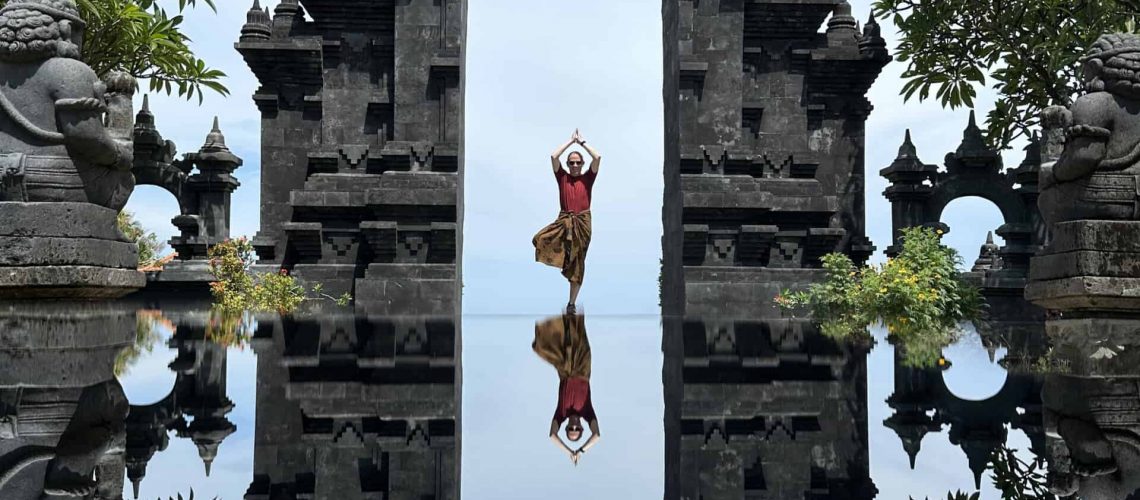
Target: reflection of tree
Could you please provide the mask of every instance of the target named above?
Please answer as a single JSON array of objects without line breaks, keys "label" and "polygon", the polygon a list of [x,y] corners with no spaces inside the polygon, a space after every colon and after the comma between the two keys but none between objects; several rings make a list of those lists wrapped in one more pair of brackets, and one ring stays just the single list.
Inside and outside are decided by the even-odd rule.
[{"label": "reflection of tree", "polygon": [[228,348],[244,348],[252,337],[255,326],[253,315],[247,311],[227,311],[218,307],[210,309],[206,330],[206,340]]},{"label": "reflection of tree", "polygon": [[134,343],[123,349],[115,359],[114,368],[115,377],[121,377],[126,375],[130,369],[144,353],[150,353],[161,338],[159,328],[163,327],[171,331],[175,330],[173,324],[163,316],[161,312],[156,310],[138,310],[136,314],[136,326]]},{"label": "reflection of tree", "polygon": [[1043,456],[1035,456],[1029,463],[1016,456],[1016,449],[1011,449],[1003,444],[994,453],[990,467],[992,471],[994,487],[1000,491],[1002,500],[1052,499],[1056,498],[1049,492],[1045,476],[1046,462]]},{"label": "reflection of tree", "polygon": [[[994,451],[989,469],[992,470],[994,487],[1000,492],[1002,500],[1052,500],[1057,498],[1050,493],[1047,485],[1045,472],[1046,464],[1045,458],[1038,456],[1034,457],[1030,462],[1022,461],[1016,454],[1017,450],[1008,448],[1004,443]],[[961,491],[947,493],[946,500],[978,500],[979,493],[968,494]]]}]

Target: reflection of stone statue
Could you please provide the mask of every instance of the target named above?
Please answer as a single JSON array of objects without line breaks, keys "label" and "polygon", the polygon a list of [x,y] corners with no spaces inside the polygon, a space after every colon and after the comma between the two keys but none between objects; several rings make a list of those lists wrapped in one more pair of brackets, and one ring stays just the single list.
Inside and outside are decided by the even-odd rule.
[{"label": "reflection of stone statue", "polygon": [[116,74],[103,83],[89,66],[78,60],[83,39],[84,25],[72,0],[10,0],[0,11],[0,173],[4,178],[5,200],[39,202],[89,202],[116,210],[124,206],[135,184],[130,170],[132,157],[130,135],[132,126],[130,100],[135,84],[130,76]]},{"label": "reflection of stone statue", "polygon": [[1063,152],[1052,168],[1042,168],[1039,204],[1045,221],[1050,224],[1064,221],[1086,219],[1109,220],[1134,220],[1139,219],[1136,176],[1140,174],[1140,55],[1140,34],[1111,34],[1101,36],[1083,59],[1083,71],[1086,93],[1077,99],[1070,108],[1050,107],[1044,112],[1043,123],[1046,129],[1062,129],[1066,139]]},{"label": "reflection of stone statue", "polygon": [[122,448],[125,438],[125,420],[129,407],[123,388],[112,374],[116,356],[134,338],[136,323],[134,309],[100,301],[69,302],[44,301],[39,303],[0,302],[0,498],[7,500],[54,500],[68,498],[90,498],[99,485],[92,475],[110,451]]}]

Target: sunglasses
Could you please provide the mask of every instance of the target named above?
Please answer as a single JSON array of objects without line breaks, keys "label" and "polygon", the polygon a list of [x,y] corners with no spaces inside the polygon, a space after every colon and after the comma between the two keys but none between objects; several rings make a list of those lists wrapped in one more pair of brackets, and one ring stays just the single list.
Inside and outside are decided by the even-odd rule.
[{"label": "sunglasses", "polygon": [[581,432],[583,431],[583,427],[574,425],[570,425],[565,428],[569,432]]},{"label": "sunglasses", "polygon": [[577,165],[581,165],[585,162],[581,161],[568,161],[568,165],[574,166]]}]

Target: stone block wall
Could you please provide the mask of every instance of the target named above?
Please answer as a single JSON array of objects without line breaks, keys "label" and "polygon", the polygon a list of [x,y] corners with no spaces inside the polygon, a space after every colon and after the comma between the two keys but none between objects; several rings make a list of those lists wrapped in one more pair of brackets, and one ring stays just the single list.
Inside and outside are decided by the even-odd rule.
[{"label": "stone block wall", "polygon": [[[777,1],[767,0],[667,0],[663,3],[664,37],[665,164],[663,305],[667,313],[772,314],[771,291],[812,281],[821,255],[834,251],[845,252],[861,262],[874,250],[864,233],[864,123],[872,108],[864,95],[890,57],[873,19],[860,31],[847,3],[836,0]],[[824,34],[817,31],[830,14]]]},{"label": "stone block wall", "polygon": [[[459,264],[462,219],[461,214],[463,114],[462,67],[466,3],[462,0],[356,1],[336,0],[285,0],[276,7],[272,17],[255,2],[236,47],[262,84],[253,97],[262,113],[262,226],[254,241],[262,265],[287,269],[307,284],[321,283],[328,294],[352,293],[360,310],[384,314],[425,300],[421,313],[453,314],[460,303]],[[386,286],[394,280],[404,280],[400,287]],[[418,276],[433,276],[423,284]]]}]

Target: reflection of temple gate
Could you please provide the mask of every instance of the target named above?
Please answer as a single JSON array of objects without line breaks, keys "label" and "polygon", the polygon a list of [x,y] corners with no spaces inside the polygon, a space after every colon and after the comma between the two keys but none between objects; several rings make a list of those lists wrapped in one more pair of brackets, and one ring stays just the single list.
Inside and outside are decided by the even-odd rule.
[{"label": "reflection of temple gate", "polygon": [[155,127],[155,118],[144,95],[144,103],[136,118],[134,133],[134,164],[132,169],[137,185],[155,185],[172,194],[178,202],[180,213],[171,220],[181,233],[168,242],[178,256],[160,271],[148,272],[148,289],[163,288],[190,288],[200,291],[206,291],[207,283],[213,279],[207,268],[207,247],[229,238],[230,220],[230,197],[240,183],[232,174],[243,162],[228,149],[215,117],[214,125],[205,142],[198,152],[186,154],[183,159],[175,159],[175,146],[172,141],[164,140]]},{"label": "reflection of temple gate", "polygon": [[872,499],[878,492],[869,475],[866,393],[866,351],[824,339],[809,323],[801,320],[736,321],[725,319],[686,320],[668,319],[664,326],[664,362],[666,467],[665,497],[713,500],[751,498]]},{"label": "reflection of temple gate", "polygon": [[1025,160],[1016,168],[1004,170],[999,152],[986,147],[983,136],[972,114],[958,149],[946,155],[944,172],[921,161],[908,133],[895,161],[879,173],[891,183],[884,193],[892,205],[893,244],[887,250],[887,255],[896,255],[901,249],[900,235],[903,228],[923,226],[940,228],[947,233],[951,229],[940,221],[943,211],[949,203],[959,198],[977,196],[994,203],[1001,212],[1005,223],[995,231],[1007,241],[1004,247],[985,246],[973,270],[966,277],[981,289],[990,307],[990,316],[1006,321],[1018,318],[1041,327],[1043,311],[1022,298],[1028,276],[1029,260],[1044,243],[1045,231],[1037,206],[1037,186],[1041,160],[1040,144],[1035,138],[1028,148]]},{"label": "reflection of temple gate", "polygon": [[284,498],[353,499],[366,498],[459,498],[459,356],[458,325],[450,318],[367,318],[350,314],[275,319],[261,322],[252,344],[257,354],[257,423],[254,454],[254,477],[244,499],[261,500]]},{"label": "reflection of temple gate", "polygon": [[167,396],[150,405],[132,405],[126,421],[126,445],[123,454],[110,456],[110,460],[118,469],[109,474],[120,486],[124,468],[136,499],[149,462],[155,454],[166,449],[169,442],[169,432],[174,431],[178,437],[190,439],[197,449],[208,477],[213,462],[223,441],[238,429],[226,416],[235,408],[227,396],[226,376],[227,368],[227,347],[206,338],[207,313],[203,310],[195,314],[169,314],[176,328],[168,345],[177,348],[177,357],[168,365],[176,374],[175,382]]},{"label": "reflection of temple gate", "polygon": [[894,360],[895,373],[893,392],[886,401],[895,412],[882,423],[898,433],[913,469],[925,434],[940,432],[943,425],[949,426],[948,436],[951,443],[962,448],[975,478],[975,487],[980,487],[981,476],[989,464],[992,454],[1007,438],[1006,425],[1022,430],[1030,440],[1032,453],[1043,457],[1045,436],[1042,424],[1040,379],[1026,373],[1009,373],[1003,386],[996,394],[984,400],[977,401],[965,400],[953,394],[946,385],[941,372],[935,369],[910,368],[903,365],[897,345]]}]

